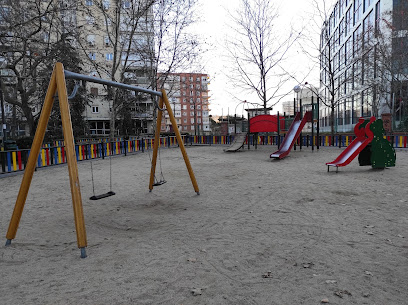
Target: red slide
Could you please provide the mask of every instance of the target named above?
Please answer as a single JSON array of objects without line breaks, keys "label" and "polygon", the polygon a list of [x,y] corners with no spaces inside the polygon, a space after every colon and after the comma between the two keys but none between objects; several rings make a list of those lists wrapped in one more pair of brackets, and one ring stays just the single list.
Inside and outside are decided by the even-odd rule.
[{"label": "red slide", "polygon": [[301,132],[307,121],[310,121],[312,113],[308,110],[301,121],[300,116],[300,112],[296,113],[295,117],[283,141],[279,150],[270,155],[270,159],[271,158],[281,159],[287,156],[292,148],[296,140],[299,136]]},{"label": "red slide", "polygon": [[355,157],[359,155],[362,150],[371,142],[373,138],[373,134],[370,128],[371,123],[375,121],[375,117],[372,117],[365,127],[360,129],[360,125],[364,123],[364,118],[359,118],[359,123],[356,124],[354,128],[354,132],[357,137],[334,161],[326,163],[328,167],[328,172],[330,166],[336,167],[336,172],[339,167],[348,165]]}]

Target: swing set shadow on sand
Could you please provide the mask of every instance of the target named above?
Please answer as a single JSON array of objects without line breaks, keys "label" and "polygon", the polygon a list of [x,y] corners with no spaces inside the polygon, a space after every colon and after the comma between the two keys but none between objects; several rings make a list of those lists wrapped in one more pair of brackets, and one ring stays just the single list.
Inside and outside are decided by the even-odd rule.
[{"label": "swing set shadow on sand", "polygon": [[67,89],[65,79],[70,79],[86,81],[138,92],[142,92],[159,97],[158,110],[149,185],[149,191],[151,192],[156,184],[154,181],[159,144],[159,140],[163,108],[164,104],[168,113],[195,192],[199,195],[199,189],[188,157],[171,107],[164,89],[159,92],[139,87],[83,75],[64,70],[62,63],[56,63],[52,74],[31,149],[18,194],[6,237],[6,246],[11,245],[11,240],[15,238],[26,200],[41,146],[51,112],[55,94],[57,93],[59,101],[68,168],[75,223],[77,238],[77,245],[81,252],[81,258],[85,258],[87,242],[79,180],[71,118],[69,109]]}]

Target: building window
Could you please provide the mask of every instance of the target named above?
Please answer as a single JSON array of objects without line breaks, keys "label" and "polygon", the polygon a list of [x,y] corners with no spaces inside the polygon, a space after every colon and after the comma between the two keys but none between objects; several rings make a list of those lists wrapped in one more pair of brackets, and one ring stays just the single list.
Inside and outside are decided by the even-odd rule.
[{"label": "building window", "polygon": [[108,122],[103,122],[99,121],[101,122],[90,122],[90,131],[92,135],[101,134],[105,134],[105,135],[110,133],[110,123]]},{"label": "building window", "polygon": [[96,96],[98,96],[98,88],[94,87],[91,87],[90,90],[91,91],[91,95]]},{"label": "building window", "polygon": [[112,23],[111,19],[107,17],[106,18],[104,21],[105,28],[106,26],[110,26]]},{"label": "building window", "polygon": [[344,109],[344,105],[343,103],[339,103],[338,105],[337,114],[337,124],[339,125],[343,125]]},{"label": "building window", "polygon": [[95,35],[87,35],[87,41],[90,47],[91,46],[95,46]]},{"label": "building window", "polygon": [[345,22],[346,23],[345,26],[345,32],[346,36],[351,32],[352,24],[353,26],[352,21],[352,9],[351,7],[347,10]]},{"label": "building window", "polygon": [[42,35],[43,37],[43,41],[47,43],[48,42],[49,42],[50,37],[49,33],[45,33],[45,31]]},{"label": "building window", "polygon": [[353,96],[353,124],[355,124],[358,120],[358,118],[362,116],[362,111],[361,111],[362,106],[361,99],[361,94],[357,94]]},{"label": "building window", "polygon": [[105,10],[109,9],[110,5],[110,0],[103,0],[103,7]]},{"label": "building window", "polygon": [[184,118],[183,121],[185,123],[187,123],[187,118]]},{"label": "building window", "polygon": [[123,2],[123,6],[126,10],[127,9],[131,7],[131,1],[125,1]]},{"label": "building window", "polygon": [[372,92],[370,92],[370,89],[366,89],[368,90],[364,90],[362,95],[363,99],[362,104],[362,116],[366,118],[371,117],[372,113],[371,111],[372,99]]},{"label": "building window", "polygon": [[364,46],[363,46],[365,49],[370,48],[370,42],[373,37],[374,29],[374,15],[373,11],[371,11],[364,20],[363,23],[363,30]]},{"label": "building window", "polygon": [[362,14],[362,0],[355,0],[354,3],[354,25],[356,25],[361,18]]},{"label": "building window", "polygon": [[96,59],[96,54],[92,52],[90,53],[89,54],[89,58],[93,61],[97,60]]},{"label": "building window", "polygon": [[351,111],[352,109],[352,102],[350,98],[349,98],[345,100],[345,113],[344,124],[346,125],[351,124],[352,115]]},{"label": "building window", "polygon": [[91,16],[86,16],[86,20],[87,24],[90,24],[91,25],[95,23],[95,18]]},{"label": "building window", "polygon": [[92,113],[99,113],[99,107],[97,106],[92,106]]},{"label": "building window", "polygon": [[190,116],[194,116],[194,112],[190,112]]},{"label": "building window", "polygon": [[373,0],[364,0],[364,6],[363,4],[364,8],[364,12],[370,7],[373,2]]},{"label": "building window", "polygon": [[104,39],[104,43],[107,48],[110,44],[110,41],[109,36],[105,36]]},{"label": "building window", "polygon": [[344,41],[344,19],[342,19],[339,24],[338,30],[339,38],[339,45],[342,45]]},{"label": "building window", "polygon": [[192,125],[193,123],[194,125],[194,118],[192,118],[190,120]]},{"label": "building window", "polygon": [[93,0],[85,0],[85,5],[90,6],[94,5],[93,4]]},{"label": "building window", "polygon": [[7,24],[7,17],[9,17],[10,12],[10,8],[6,7],[0,7],[0,24]]},{"label": "building window", "polygon": [[381,16],[380,9],[380,1],[378,1],[375,7],[375,30],[376,34],[378,33],[379,29],[379,25]]},{"label": "building window", "polygon": [[358,57],[359,53],[361,49],[362,43],[361,30],[361,26],[358,26],[356,30],[354,31],[353,36],[353,45],[354,51],[353,49],[354,57]]},{"label": "building window", "polygon": [[111,53],[106,53],[106,60],[108,61],[112,61],[113,59],[113,54]]},{"label": "building window", "polygon": [[187,105],[183,105],[183,110],[186,110],[187,109]]}]

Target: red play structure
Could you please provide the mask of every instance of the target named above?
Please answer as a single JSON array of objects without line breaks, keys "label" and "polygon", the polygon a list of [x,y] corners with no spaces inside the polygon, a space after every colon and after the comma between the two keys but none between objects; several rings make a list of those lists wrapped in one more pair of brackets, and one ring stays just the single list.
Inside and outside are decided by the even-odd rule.
[{"label": "red play structure", "polygon": [[[257,115],[257,116],[250,118],[249,123],[250,128],[250,133],[269,132],[278,132],[278,117],[275,115]],[[284,117],[280,117],[279,122],[280,120],[280,130],[284,130],[285,128],[285,121]]]}]

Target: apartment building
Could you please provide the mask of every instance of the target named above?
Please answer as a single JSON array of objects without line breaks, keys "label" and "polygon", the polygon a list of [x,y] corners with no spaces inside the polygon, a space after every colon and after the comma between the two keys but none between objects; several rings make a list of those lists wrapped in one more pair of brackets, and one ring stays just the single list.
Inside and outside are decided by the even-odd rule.
[{"label": "apartment building", "polygon": [[[320,127],[322,131],[330,131],[332,123],[338,132],[351,131],[360,116],[367,118],[373,115],[379,117],[385,113],[391,113],[395,116],[401,116],[403,109],[402,105],[407,96],[406,70],[408,67],[405,61],[398,71],[387,70],[387,66],[395,67],[395,58],[405,56],[401,50],[401,46],[407,45],[408,37],[408,27],[405,16],[408,9],[408,2],[404,0],[340,0],[335,2],[332,10],[322,27],[320,43],[320,82],[319,95],[323,102],[320,107]],[[335,107],[334,122],[331,121],[331,106]]]},{"label": "apartment building", "polygon": [[[81,30],[79,34],[79,42],[88,56],[84,71],[89,75],[146,88],[154,88],[155,73],[154,60],[154,48],[153,15],[151,3],[147,0],[139,1],[91,0],[81,0],[82,7],[77,14],[77,23]],[[133,92],[115,92],[116,99],[111,97],[106,87],[95,84],[88,84],[88,89],[92,94],[93,102],[86,111],[86,117],[90,124],[90,135],[109,135],[113,117],[115,117],[116,134],[145,134],[153,132],[154,102],[152,97],[146,94],[141,94]]]},{"label": "apartment building", "polygon": [[[209,77],[207,74],[199,73],[173,73],[168,76],[164,83],[164,88],[168,93],[169,101],[173,110],[180,132],[187,133],[194,135],[203,135],[211,133],[209,114],[210,110],[209,105],[209,92],[208,88],[209,82]],[[162,131],[171,132],[173,131],[168,114],[166,112],[165,118],[162,122]]]},{"label": "apartment building", "polygon": [[[25,0],[16,1],[6,0],[0,4],[0,26],[4,35],[0,35],[0,72],[5,100],[5,116],[8,121],[13,117],[12,125],[19,127],[18,132],[13,135],[33,134],[29,127],[34,125],[34,118],[41,109],[40,98],[38,92],[39,84],[46,84],[46,76],[39,78],[38,71],[59,58],[46,57],[53,45],[64,37],[77,51],[82,60],[82,74],[148,88],[155,88],[156,70],[154,63],[154,38],[152,1],[144,0],[137,1],[129,0],[61,0],[47,1]],[[91,102],[82,115],[88,123],[86,135],[108,135],[111,130],[111,124],[115,124],[116,134],[137,134],[153,132],[153,120],[154,102],[151,96],[122,90],[120,91],[100,85],[86,82],[86,90],[90,95]],[[16,96],[14,105],[6,103]],[[7,67],[13,65],[18,73]],[[17,17],[26,22],[18,22]],[[45,55],[41,62],[39,57]],[[24,102],[23,98],[31,99]],[[14,21],[19,26],[13,26]],[[19,87],[19,81],[24,84]],[[22,60],[16,62],[21,56]],[[24,91],[31,92],[26,95]]]}]

